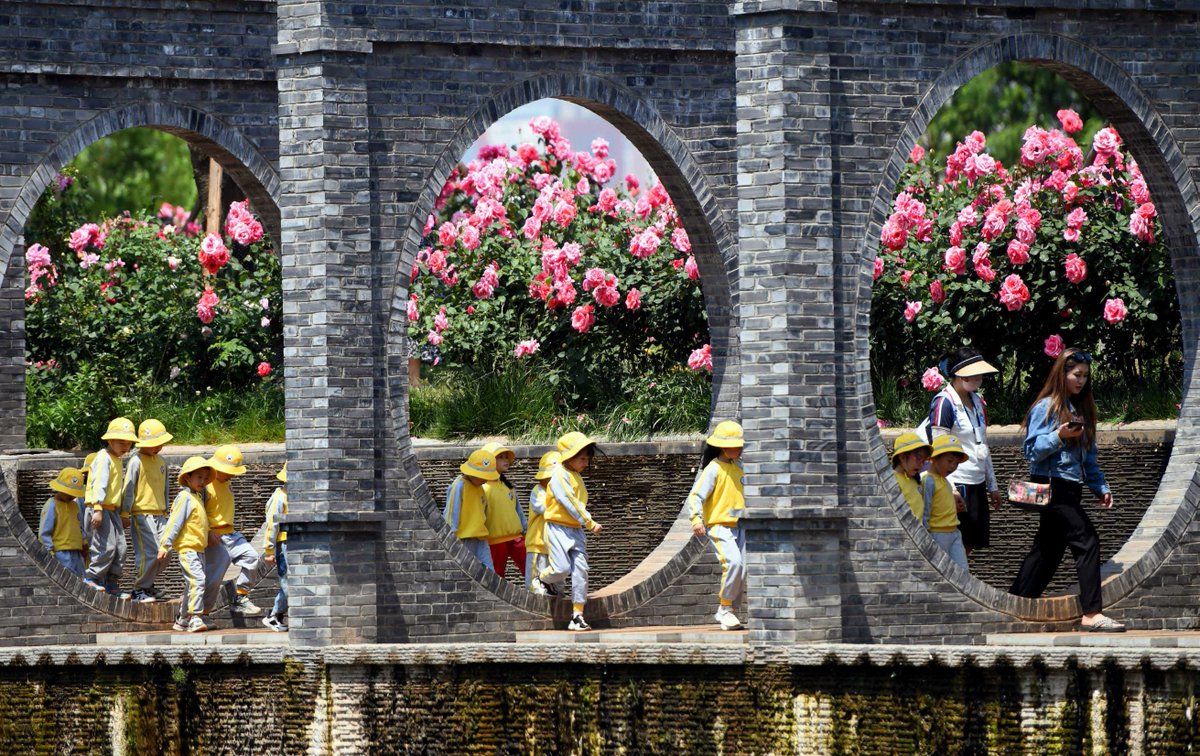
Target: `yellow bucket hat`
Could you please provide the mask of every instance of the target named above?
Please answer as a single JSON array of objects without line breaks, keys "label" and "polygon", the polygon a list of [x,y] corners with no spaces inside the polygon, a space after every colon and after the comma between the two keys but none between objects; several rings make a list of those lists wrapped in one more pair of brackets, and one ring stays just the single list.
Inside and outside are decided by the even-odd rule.
[{"label": "yellow bucket hat", "polygon": [[961,442],[956,436],[950,435],[943,435],[937,437],[933,440],[931,457],[936,457],[943,454],[952,453],[957,453],[966,459],[967,456],[963,449]]},{"label": "yellow bucket hat", "polygon": [[495,458],[506,453],[515,456],[515,452],[498,442],[489,442],[482,447],[482,449],[491,452]]},{"label": "yellow bucket hat", "polygon": [[77,497],[84,495],[85,491],[85,485],[82,471],[76,468],[69,467],[61,470],[56,479],[50,482],[49,486],[54,491]]},{"label": "yellow bucket hat", "polygon": [[720,448],[744,448],[744,439],[743,430],[739,423],[732,421],[722,421],[717,425],[712,434],[707,440],[707,444]]},{"label": "yellow bucket hat", "polygon": [[920,435],[914,432],[906,432],[901,434],[895,439],[891,456],[893,462],[897,456],[904,453],[914,451],[921,448],[931,449],[930,444]]},{"label": "yellow bucket hat", "polygon": [[244,459],[243,454],[237,446],[231,444],[218,447],[209,461],[211,468],[230,475],[240,475],[246,473],[246,468],[243,463]]},{"label": "yellow bucket hat", "polygon": [[139,448],[144,448],[155,447],[164,445],[173,439],[173,435],[166,431],[165,427],[160,421],[153,419],[147,419],[142,422],[138,429],[138,439],[135,445]]},{"label": "yellow bucket hat", "polygon": [[132,421],[123,417],[119,417],[114,419],[110,422],[104,435],[102,435],[102,440],[122,440],[134,443],[138,441],[138,437],[135,431],[135,427]]},{"label": "yellow bucket hat", "polygon": [[282,482],[286,484],[287,482],[287,463],[285,462],[280,471],[277,473],[276,478]]},{"label": "yellow bucket hat", "polygon": [[557,440],[557,448],[560,454],[560,463],[568,460],[579,454],[584,449],[589,446],[594,446],[596,443],[581,432],[575,431],[565,434]]},{"label": "yellow bucket hat", "polygon": [[560,454],[556,451],[551,451],[542,455],[539,461],[538,470],[534,476],[535,480],[543,480],[548,479],[553,475],[554,471],[560,464]]},{"label": "yellow bucket hat", "polygon": [[97,452],[91,452],[84,458],[83,465],[82,469],[85,475],[90,471],[90,467],[94,460],[96,456]]},{"label": "yellow bucket hat", "polygon": [[216,467],[209,460],[199,456],[192,456],[185,461],[177,477],[177,481],[181,487],[186,487],[184,480],[185,476],[199,469]]},{"label": "yellow bucket hat", "polygon": [[460,465],[460,472],[464,475],[489,480],[499,480],[499,475],[495,466],[495,455],[485,449],[481,448],[471,453],[466,462]]}]

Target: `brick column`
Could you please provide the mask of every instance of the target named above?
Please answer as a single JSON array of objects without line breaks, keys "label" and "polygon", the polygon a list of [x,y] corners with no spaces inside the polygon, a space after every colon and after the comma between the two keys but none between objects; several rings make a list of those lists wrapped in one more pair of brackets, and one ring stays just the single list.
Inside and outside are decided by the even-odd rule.
[{"label": "brick column", "polygon": [[828,52],[823,34],[811,32],[834,3],[805,0],[768,0],[731,4],[736,23],[740,297],[743,421],[749,442],[745,454],[749,575],[749,616],[752,639],[759,643],[841,639],[840,565],[843,561],[841,529],[834,515],[838,503],[836,341],[834,224]]},{"label": "brick column", "polygon": [[0,288],[0,419],[0,450],[25,448],[26,443],[25,341],[25,310],[23,293],[25,288],[24,246],[20,244],[13,251],[3,279],[5,285]]},{"label": "brick column", "polygon": [[376,636],[376,567],[379,563],[381,516],[376,511],[373,381],[382,349],[376,324],[378,266],[372,252],[366,88],[361,73],[362,45],[321,38],[319,24],[305,23],[306,14],[319,15],[321,4],[280,1],[279,65],[284,346],[289,487],[289,565],[292,571],[291,642],[300,645],[372,642]]}]

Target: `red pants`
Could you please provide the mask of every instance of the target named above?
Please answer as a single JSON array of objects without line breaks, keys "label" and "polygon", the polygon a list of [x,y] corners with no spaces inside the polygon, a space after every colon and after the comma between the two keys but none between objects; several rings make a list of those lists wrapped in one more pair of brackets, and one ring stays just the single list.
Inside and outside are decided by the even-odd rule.
[{"label": "red pants", "polygon": [[499,576],[503,577],[505,573],[508,559],[512,560],[523,577],[525,573],[526,551],[523,537],[501,543],[489,544],[495,571]]}]

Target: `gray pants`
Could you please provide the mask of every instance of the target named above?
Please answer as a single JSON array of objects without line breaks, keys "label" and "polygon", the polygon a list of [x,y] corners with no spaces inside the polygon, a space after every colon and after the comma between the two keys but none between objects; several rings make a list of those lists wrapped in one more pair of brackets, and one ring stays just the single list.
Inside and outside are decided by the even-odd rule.
[{"label": "gray pants", "polygon": [[200,615],[206,610],[206,569],[204,553],[193,551],[178,552],[181,570],[185,579],[184,591],[180,604],[179,617],[185,617],[192,615]]},{"label": "gray pants", "polygon": [[204,571],[204,612],[212,611],[220,597],[220,593],[224,580],[224,575],[231,562],[227,549],[222,541],[218,540],[216,544],[208,547],[203,553]]},{"label": "gray pants", "polygon": [[969,570],[962,532],[958,529],[948,532],[930,532],[931,537],[941,548],[949,554],[953,562],[965,570]]},{"label": "gray pants", "polygon": [[541,572],[539,577],[543,582],[555,584],[562,583],[570,574],[572,583],[572,602],[576,605],[586,604],[587,591],[588,565],[586,551],[586,534],[582,528],[572,528],[548,521],[545,525],[545,540],[549,550],[549,566]]},{"label": "gray pants", "polygon": [[84,578],[102,586],[107,590],[114,591],[118,590],[118,584],[122,576],[122,563],[126,555],[127,547],[123,526],[118,512],[114,510],[99,510],[102,514],[102,520],[99,526],[92,531],[89,545],[90,561]]},{"label": "gray pants", "polygon": [[236,578],[235,587],[239,593],[246,594],[258,578],[261,559],[259,554],[240,532],[227,533],[219,536],[227,552],[229,560],[220,572],[222,579],[227,566],[231,563],[240,567],[240,571]]},{"label": "gray pants", "polygon": [[721,604],[727,606],[736,606],[744,596],[746,571],[745,566],[745,531],[740,526],[731,528],[723,525],[713,525],[708,528],[708,534],[713,544],[722,567],[722,581],[718,596]]},{"label": "gray pants", "polygon": [[548,558],[546,554],[527,551],[525,565],[525,586],[528,590],[532,578],[539,575],[548,565]]},{"label": "gray pants", "polygon": [[57,560],[70,571],[77,576],[82,576],[84,572],[84,564],[82,551],[55,551],[54,554]]},{"label": "gray pants", "polygon": [[469,538],[460,540],[466,550],[487,566],[490,571],[494,571],[494,566],[489,545],[486,539],[480,538]]},{"label": "gray pants", "polygon": [[132,516],[131,533],[135,564],[136,581],[134,586],[135,590],[148,591],[152,589],[155,581],[165,566],[166,560],[157,561],[157,549],[167,520],[163,516],[144,514],[136,514]]}]

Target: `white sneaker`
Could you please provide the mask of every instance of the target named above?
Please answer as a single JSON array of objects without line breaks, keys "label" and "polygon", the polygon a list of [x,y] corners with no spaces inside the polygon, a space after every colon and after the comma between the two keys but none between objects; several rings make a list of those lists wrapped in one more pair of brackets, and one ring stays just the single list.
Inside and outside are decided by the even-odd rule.
[{"label": "white sneaker", "polygon": [[183,618],[177,618],[174,622],[172,627],[173,631],[178,632],[186,632],[188,629],[188,622]]},{"label": "white sneaker", "polygon": [[193,616],[188,623],[186,631],[192,633],[203,632],[209,629],[208,625],[198,616]]},{"label": "white sneaker", "polygon": [[539,578],[533,577],[530,581],[530,589],[533,594],[540,596],[545,596],[549,595],[547,587]]},{"label": "white sneaker", "polygon": [[288,626],[275,615],[272,614],[265,617],[262,621],[265,626],[275,632],[287,632]]},{"label": "white sneaker", "polygon": [[718,622],[723,630],[735,630],[742,629],[743,626],[741,622],[731,610],[727,609],[723,609],[718,611],[715,616],[716,621]]},{"label": "white sneaker", "polygon": [[262,612],[261,608],[251,602],[247,596],[239,594],[230,607],[231,612],[241,614],[245,616],[259,616]]},{"label": "white sneaker", "polygon": [[572,618],[567,628],[568,631],[590,631],[592,628],[585,620],[582,614],[575,614]]}]

